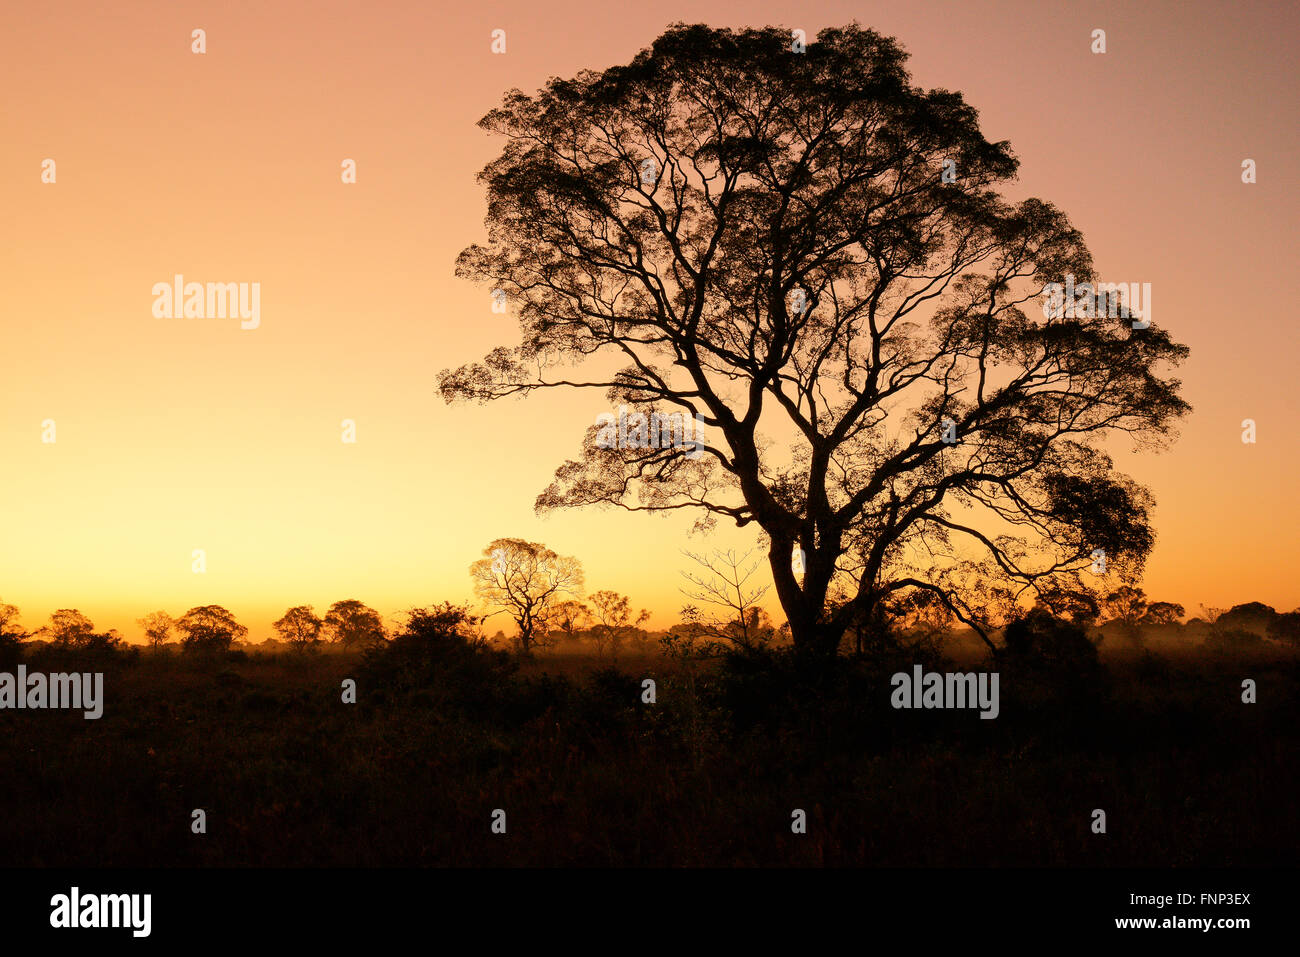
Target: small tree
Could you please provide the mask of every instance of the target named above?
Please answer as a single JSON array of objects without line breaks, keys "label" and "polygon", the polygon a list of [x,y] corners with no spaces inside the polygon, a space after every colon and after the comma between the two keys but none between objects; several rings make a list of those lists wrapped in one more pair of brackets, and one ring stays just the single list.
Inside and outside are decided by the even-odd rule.
[{"label": "small tree", "polygon": [[590,596],[593,617],[595,621],[592,632],[596,640],[598,656],[608,649],[612,658],[616,658],[620,646],[633,629],[649,618],[649,611],[642,610],[633,622],[629,598],[611,590],[600,590]]},{"label": "small tree", "polygon": [[476,594],[488,607],[488,615],[505,611],[517,624],[520,650],[523,655],[530,655],[535,644],[547,635],[552,609],[565,596],[577,596],[583,583],[582,566],[576,558],[559,555],[544,545],[519,539],[505,538],[494,540],[483,550],[484,557],[469,566]]},{"label": "small tree", "polygon": [[18,607],[7,603],[0,602],[0,637],[21,641],[29,634],[19,627],[18,622],[21,613]]},{"label": "small tree", "polygon": [[1160,601],[1151,603],[1142,618],[1140,623],[1150,625],[1167,625],[1176,623],[1185,615],[1185,609],[1181,604]]},{"label": "small tree", "polygon": [[59,609],[51,615],[50,624],[40,629],[38,633],[48,635],[53,644],[62,647],[78,647],[84,644],[94,632],[93,622],[77,609]]},{"label": "small tree", "polygon": [[272,624],[283,640],[291,644],[296,650],[303,651],[319,642],[323,621],[314,612],[312,606],[296,606],[288,609],[283,617]]},{"label": "small tree", "polygon": [[335,602],[329,609],[323,621],[323,634],[327,640],[341,645],[346,648],[362,648],[381,643],[386,639],[386,633],[382,618],[377,611],[356,600],[349,599]]},{"label": "small tree", "polygon": [[[751,580],[763,563],[762,556],[751,561],[749,552],[739,556],[733,551],[715,550],[710,556],[685,553],[709,574],[682,572],[683,576],[692,586],[682,592],[699,603],[685,606],[682,611],[683,622],[691,627],[691,633],[695,639],[716,639],[724,641],[741,650],[749,651],[772,640],[775,632],[767,615],[757,604],[769,589],[765,584],[751,584]],[[701,605],[715,608],[716,612],[706,611]]]},{"label": "small tree", "polygon": [[591,620],[591,610],[586,604],[579,600],[570,599],[556,603],[550,617],[551,631],[558,636],[562,636],[566,642],[571,643],[577,640],[579,634]]},{"label": "small tree", "polygon": [[176,621],[176,626],[182,637],[182,650],[188,653],[214,654],[227,652],[235,640],[241,640],[248,634],[248,629],[239,623],[230,611],[219,605],[193,607]]},{"label": "small tree", "polygon": [[9,666],[16,663],[20,655],[20,643],[31,636],[17,624],[21,613],[17,607],[0,601],[0,665]]},{"label": "small tree", "polygon": [[143,629],[149,646],[156,650],[169,641],[173,630],[176,626],[176,622],[167,612],[159,610],[149,614],[137,620],[137,624]]},{"label": "small tree", "polygon": [[1148,604],[1144,592],[1141,588],[1129,585],[1123,585],[1105,597],[1104,608],[1120,626],[1124,636],[1133,647],[1140,648],[1142,644],[1141,622],[1148,609]]},{"label": "small tree", "polygon": [[18,607],[7,603],[0,602],[0,642],[18,643],[31,637],[32,633],[28,632],[19,625],[20,611]]}]

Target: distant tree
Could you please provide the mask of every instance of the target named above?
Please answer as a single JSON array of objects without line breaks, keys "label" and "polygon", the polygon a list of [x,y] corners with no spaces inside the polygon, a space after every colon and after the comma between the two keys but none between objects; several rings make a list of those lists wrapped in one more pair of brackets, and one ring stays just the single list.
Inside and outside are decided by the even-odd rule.
[{"label": "distant tree", "polygon": [[169,641],[176,624],[169,614],[160,610],[149,614],[137,620],[137,624],[143,629],[148,643],[152,648],[157,649]]},{"label": "distant tree", "polygon": [[381,615],[375,610],[359,601],[350,599],[335,602],[329,609],[323,620],[323,633],[326,639],[347,648],[362,648],[383,642],[387,636]]},{"label": "distant tree", "polygon": [[596,641],[598,656],[608,650],[612,657],[617,657],[618,650],[634,629],[649,618],[649,611],[642,610],[634,621],[629,598],[611,590],[601,590],[589,595],[594,622],[592,633]]},{"label": "distant tree", "polygon": [[21,653],[20,644],[30,636],[18,623],[20,612],[16,606],[0,602],[0,666],[8,667],[17,663]]},{"label": "distant tree", "polygon": [[84,644],[94,632],[93,622],[77,609],[59,609],[51,615],[50,624],[40,629],[39,633],[48,636],[54,645],[62,647],[78,647]]},{"label": "distant tree", "polygon": [[1148,603],[1143,589],[1129,585],[1123,585],[1106,596],[1103,602],[1103,608],[1120,627],[1125,638],[1135,647],[1141,647],[1142,641],[1141,622],[1148,609]]},{"label": "distant tree", "polygon": [[555,603],[550,617],[551,631],[570,643],[576,641],[580,632],[591,620],[591,610],[583,601],[571,599]]},{"label": "distant tree", "polygon": [[[1227,610],[1223,608],[1201,605],[1205,627],[1197,630],[1202,633],[1202,646],[1207,650],[1221,655],[1234,656],[1257,649],[1264,644],[1262,635],[1266,625],[1255,620],[1257,609],[1242,604]],[[1269,608],[1258,603],[1248,603],[1259,608]]]},{"label": "distant tree", "polygon": [[319,641],[323,622],[315,613],[311,605],[291,607],[273,626],[283,639],[298,650],[304,650],[314,645]]},{"label": "distant tree", "polygon": [[1217,623],[1221,628],[1253,632],[1261,635],[1267,632],[1269,627],[1278,616],[1278,612],[1274,608],[1260,602],[1249,602],[1234,606],[1219,616]]},{"label": "distant tree", "polygon": [[408,642],[421,643],[435,643],[446,641],[459,645],[482,647],[486,645],[481,628],[483,618],[473,615],[467,606],[445,602],[441,605],[413,609],[407,615],[405,626],[397,636]]},{"label": "distant tree", "polygon": [[1064,664],[1097,658],[1096,647],[1087,637],[1086,631],[1072,623],[1056,618],[1043,609],[1033,609],[1007,626],[1004,636],[1005,649],[1015,658],[1031,658]]},{"label": "distant tree", "polygon": [[[799,650],[833,655],[852,622],[868,621],[902,590],[929,590],[985,638],[1014,612],[1017,596],[1040,588],[1090,590],[1093,555],[1101,551],[1112,568],[1137,572],[1154,543],[1149,492],[1117,469],[1104,443],[1126,435],[1142,446],[1163,446],[1189,408],[1171,371],[1189,352],[1156,323],[1140,327],[1092,299],[1095,270],[1083,237],[1060,210],[1039,198],[1008,197],[1020,165],[1007,142],[988,142],[960,93],[915,86],[896,40],[856,25],[826,28],[794,56],[788,28],[730,29],[678,24],[627,63],[553,80],[533,95],[512,89],[479,123],[504,143],[479,176],[487,191],[487,240],[462,251],[456,273],[507,293],[520,337],[438,380],[446,401],[492,401],[550,390],[598,390],[633,417],[682,414],[705,426],[693,441],[601,442],[595,425],[535,504],[539,511],[604,504],[632,511],[693,512],[704,525],[719,521],[761,528],[776,592]],[[1065,304],[1061,290],[1073,280],[1082,301]],[[804,553],[802,574],[790,567],[795,546]]]},{"label": "distant tree", "polygon": [[706,659],[723,657],[734,650],[730,644],[718,638],[712,626],[703,624],[701,611],[696,606],[686,605],[680,610],[681,620],[669,629],[659,641],[666,655],[684,664]]},{"label": "distant tree", "polygon": [[1093,624],[1102,613],[1102,597],[1086,590],[1063,587],[1046,587],[1039,590],[1036,605],[1051,615],[1067,619],[1072,622],[1085,627]]},{"label": "distant tree", "polygon": [[1268,626],[1268,635],[1275,640],[1294,645],[1300,645],[1300,609],[1278,615]]},{"label": "distant tree", "polygon": [[230,611],[219,605],[193,607],[176,621],[176,626],[182,637],[182,650],[188,653],[222,653],[228,651],[234,641],[243,639],[249,630],[239,623]]},{"label": "distant tree", "polygon": [[1231,656],[1259,649],[1264,643],[1264,639],[1259,633],[1243,628],[1235,628],[1216,623],[1203,641],[1203,646],[1209,651]]},{"label": "distant tree", "polygon": [[553,607],[566,596],[575,596],[580,592],[583,581],[582,566],[576,558],[559,555],[542,544],[511,538],[493,540],[483,551],[485,557],[469,566],[476,595],[487,605],[489,613],[505,612],[515,621],[521,654],[531,654],[535,644],[546,637]]},{"label": "distant tree", "polygon": [[18,607],[11,604],[0,602],[0,641],[19,642],[29,637],[29,633],[19,626],[19,620],[21,613]]},{"label": "distant tree", "polygon": [[481,631],[482,618],[471,613],[467,607],[445,603],[439,606],[410,610],[406,621],[394,628],[391,639],[368,647],[362,655],[362,670],[368,687],[384,687],[387,692],[419,690],[423,704],[450,710],[468,708],[478,713],[498,702],[504,681],[518,665],[510,653],[490,648]]},{"label": "distant tree", "polygon": [[95,632],[82,636],[77,647],[80,651],[100,653],[109,653],[119,651],[124,643],[122,636],[113,628],[105,632]]},{"label": "distant tree", "polygon": [[1148,625],[1167,625],[1176,623],[1186,614],[1182,605],[1175,603],[1161,601],[1150,603],[1140,620],[1141,624]]},{"label": "distant tree", "polygon": [[1139,587],[1128,585],[1123,585],[1106,595],[1103,601],[1103,610],[1115,620],[1136,622],[1142,618],[1148,608],[1148,604],[1144,591]]}]

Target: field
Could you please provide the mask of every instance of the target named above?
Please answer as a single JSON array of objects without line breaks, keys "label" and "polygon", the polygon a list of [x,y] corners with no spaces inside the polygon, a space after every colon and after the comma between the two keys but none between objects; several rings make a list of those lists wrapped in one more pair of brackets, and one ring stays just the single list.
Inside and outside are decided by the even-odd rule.
[{"label": "field", "polygon": [[[501,653],[456,646],[415,661],[344,653],[253,653],[215,662],[150,651],[79,664],[72,652],[28,654],[28,670],[104,670],[107,704],[99,721],[68,712],[4,711],[0,755],[6,787],[0,814],[0,862],[12,866],[88,865],[886,865],[1202,866],[1292,864],[1300,848],[1295,802],[1300,734],[1296,653],[1271,644],[1233,658],[1175,644],[1144,655],[1103,654],[1098,670],[1085,676],[1003,663],[999,719],[981,721],[975,712],[893,710],[888,676],[911,661],[809,667],[777,655],[749,662],[689,662],[648,654],[603,661],[587,655],[544,655],[521,663]],[[1242,678],[1256,680],[1258,703],[1241,702]],[[792,833],[793,810],[806,811],[807,833]],[[357,680],[356,704],[341,701],[346,678]],[[1094,808],[1106,812],[1106,834],[1092,833]],[[206,814],[206,834],[191,830],[196,808]],[[655,680],[655,703],[642,702],[645,678]],[[505,811],[505,834],[492,832],[494,810]]]}]

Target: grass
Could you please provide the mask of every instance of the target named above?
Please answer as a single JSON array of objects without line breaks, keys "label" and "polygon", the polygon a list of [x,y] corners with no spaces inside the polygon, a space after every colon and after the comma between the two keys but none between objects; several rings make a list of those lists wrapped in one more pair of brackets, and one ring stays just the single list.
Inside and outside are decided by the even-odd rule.
[{"label": "grass", "polygon": [[[895,711],[889,707],[888,668],[842,668],[840,674],[810,676],[777,661],[745,673],[710,665],[690,681],[677,662],[646,654],[611,662],[573,654],[544,657],[489,674],[452,665],[401,688],[354,654],[260,655],[213,665],[149,654],[104,666],[104,718],[87,722],[79,712],[4,711],[0,748],[6,790],[0,802],[0,863],[10,866],[375,865],[876,865],[1209,866],[1294,864],[1300,838],[1294,807],[1300,732],[1296,655],[1271,649],[1246,661],[1189,650],[1152,657],[1114,654],[1107,662],[1107,686],[1079,695],[1041,675],[1003,671],[1001,717],[984,722],[974,713]],[[1240,702],[1243,677],[1258,681],[1258,704]],[[341,682],[358,680],[358,704],[341,703]],[[657,703],[641,703],[641,680],[656,679]],[[791,812],[806,810],[808,834],[791,833]],[[191,833],[192,810],[206,810],[207,834]],[[1094,808],[1106,810],[1107,834],[1090,832]],[[491,833],[491,814],[506,810],[507,834]],[[29,659],[28,670],[68,670],[68,665]]]}]

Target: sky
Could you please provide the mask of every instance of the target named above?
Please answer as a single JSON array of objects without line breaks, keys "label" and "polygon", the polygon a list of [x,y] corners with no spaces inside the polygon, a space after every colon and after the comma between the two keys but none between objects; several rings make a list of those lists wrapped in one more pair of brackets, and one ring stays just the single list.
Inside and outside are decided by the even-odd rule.
[{"label": "sky", "polygon": [[[755,546],[749,530],[690,536],[690,519],[594,510],[535,516],[533,502],[606,404],[602,394],[547,394],[485,407],[443,404],[435,376],[516,340],[509,317],[492,313],[489,291],[453,275],[457,252],[484,237],[485,197],[474,176],[502,145],[475,124],[512,86],[533,92],[550,77],[625,63],[675,21],[816,30],[857,20],[902,42],[916,84],[962,90],[990,140],[1009,140],[1022,163],[1014,195],[1037,195],[1064,209],[1084,235],[1103,279],[1152,283],[1152,316],[1192,349],[1181,375],[1194,412],[1167,453],[1117,456],[1117,463],[1155,493],[1157,541],[1144,581],[1149,596],[1198,610],[1259,599],[1284,611],[1300,606],[1295,377],[1300,355],[1294,313],[1299,105],[1293,62],[1300,12],[1290,3],[726,3],[703,0],[649,4],[541,3],[123,3],[6,4],[0,12],[0,362],[0,600],[21,606],[28,629],[68,606],[137,640],[142,614],[216,602],[231,609],[259,640],[287,606],[358,598],[385,613],[472,595],[467,567],[495,537],[534,539],[585,563],[588,590],[611,587],[653,612],[650,627],[670,626],[683,602],[684,552]],[[260,283],[259,322],[156,317],[153,288],[180,273],[187,281]],[[1093,30],[1106,30],[1106,53],[1091,52]],[[1242,420],[1255,420],[1257,442],[1242,443]],[[192,53],[192,30],[206,31],[206,53]],[[1255,160],[1257,183],[1241,182],[1243,160]],[[506,53],[491,52],[494,29],[506,30]],[[341,182],[346,159],[356,162],[356,183]],[[355,423],[355,442],[342,442],[344,419]]]}]

